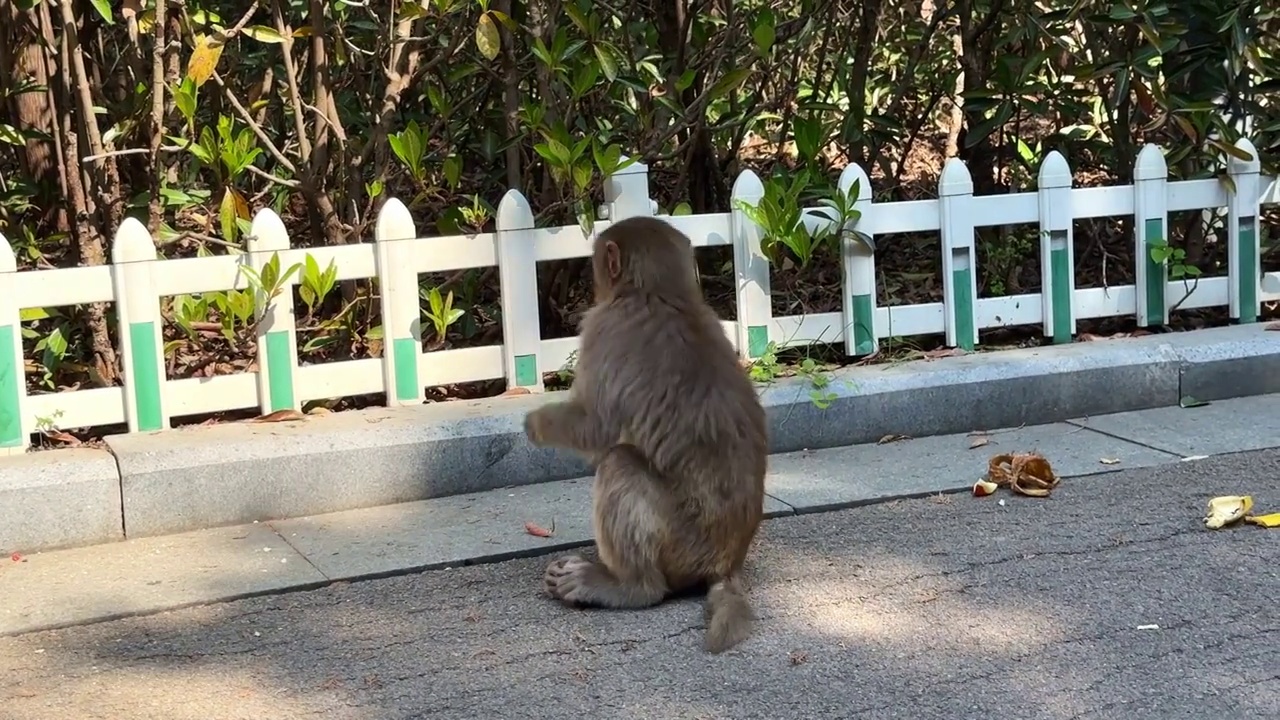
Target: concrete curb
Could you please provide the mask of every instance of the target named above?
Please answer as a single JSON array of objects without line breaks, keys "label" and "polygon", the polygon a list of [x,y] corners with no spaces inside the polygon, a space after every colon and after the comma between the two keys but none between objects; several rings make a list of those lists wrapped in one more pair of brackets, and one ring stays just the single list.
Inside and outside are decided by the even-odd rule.
[{"label": "concrete curb", "polygon": [[[28,528],[0,536],[4,549],[39,550],[120,539],[121,527],[84,522],[73,532],[41,518],[56,512],[58,497],[73,497],[96,518],[121,517],[127,537],[144,537],[264,520],[306,516],[585,476],[591,469],[569,454],[531,447],[522,433],[523,416],[531,409],[557,397],[553,393],[401,408],[379,408],[309,418],[306,422],[259,424],[241,423],[107,437],[107,444],[118,465],[118,492],[93,495],[57,486],[20,484],[23,465],[43,456],[68,457],[63,450],[0,461],[0,492],[8,492],[0,508],[0,527]],[[803,379],[786,379],[761,390],[770,417],[773,453],[871,443],[890,433],[919,437],[1059,421],[1096,415],[1176,405],[1184,395],[1210,400],[1280,391],[1280,336],[1254,324],[1182,333],[977,354],[928,361],[842,369],[831,374],[834,400],[823,410],[810,401],[811,386]],[[90,471],[67,472],[64,481],[93,484]]]},{"label": "concrete curb", "polygon": [[122,520],[119,474],[115,460],[106,450],[75,448],[56,451],[23,454],[0,460],[0,550],[6,552],[84,545],[124,539]]}]

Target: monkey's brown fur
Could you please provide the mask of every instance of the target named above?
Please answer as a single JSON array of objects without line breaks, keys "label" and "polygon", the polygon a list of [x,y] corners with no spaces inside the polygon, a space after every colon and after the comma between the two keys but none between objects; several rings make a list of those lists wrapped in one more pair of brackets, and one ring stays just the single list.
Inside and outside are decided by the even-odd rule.
[{"label": "monkey's brown fur", "polygon": [[594,529],[600,562],[591,562],[575,554],[555,560],[545,569],[545,587],[551,595],[573,605],[619,608],[655,606],[670,595],[707,587],[706,649],[717,654],[749,637],[755,617],[737,578],[762,518],[767,452],[767,428],[764,410],[715,314],[701,296],[690,239],[660,218],[636,217],[614,223],[597,237],[593,249],[595,304],[583,320],[578,360],[568,401],[546,405],[526,417],[526,432],[534,444],[574,449],[597,465],[593,496]]}]

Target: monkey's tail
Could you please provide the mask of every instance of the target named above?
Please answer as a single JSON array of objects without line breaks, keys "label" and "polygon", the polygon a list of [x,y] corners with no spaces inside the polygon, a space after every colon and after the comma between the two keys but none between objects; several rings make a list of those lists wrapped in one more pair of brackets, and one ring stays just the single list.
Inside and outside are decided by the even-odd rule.
[{"label": "monkey's tail", "polygon": [[707,627],[705,637],[706,650],[714,654],[718,654],[735,646],[747,638],[752,632],[755,616],[738,579],[732,575],[714,582],[709,586],[706,603]]}]

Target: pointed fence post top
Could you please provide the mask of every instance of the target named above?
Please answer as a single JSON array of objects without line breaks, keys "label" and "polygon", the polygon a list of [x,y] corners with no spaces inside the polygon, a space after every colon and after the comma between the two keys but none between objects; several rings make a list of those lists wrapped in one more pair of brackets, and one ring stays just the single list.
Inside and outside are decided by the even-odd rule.
[{"label": "pointed fence post top", "polygon": [[289,238],[287,230],[282,220],[278,214],[269,208],[262,208],[255,215],[251,224],[250,236],[246,244],[249,251],[268,250],[280,250],[289,248]]},{"label": "pointed fence post top", "polygon": [[[606,177],[603,184],[603,192],[608,218],[615,222],[628,217],[652,215],[652,202],[649,194],[648,177],[648,166],[641,162],[637,162]],[[630,158],[624,155],[619,159],[623,162]]]},{"label": "pointed fence post top", "polygon": [[939,193],[940,197],[964,195],[973,195],[973,184],[971,174],[963,161],[956,157],[952,157],[947,159],[939,180]]},{"label": "pointed fence post top", "polygon": [[1253,143],[1249,139],[1241,137],[1234,144],[1235,148],[1251,156],[1251,160],[1244,160],[1233,155],[1228,155],[1228,171],[1232,174],[1244,174],[1259,173],[1261,169],[1259,155]]},{"label": "pointed fence post top", "polygon": [[404,240],[416,239],[417,235],[415,223],[409,211],[402,201],[396,198],[390,198],[384,202],[377,219],[375,227],[375,242],[383,243]]},{"label": "pointed fence post top", "polygon": [[855,163],[845,167],[838,180],[838,187],[843,194],[848,194],[856,183],[858,187],[858,194],[855,200],[872,200],[870,180],[865,170]]},{"label": "pointed fence post top", "polygon": [[1134,170],[1134,179],[1139,181],[1143,180],[1168,179],[1168,169],[1166,159],[1159,145],[1146,142],[1138,155]]},{"label": "pointed fence post top", "polygon": [[12,248],[3,233],[0,233],[0,272],[17,272],[16,258]]},{"label": "pointed fence post top", "polygon": [[152,237],[144,224],[132,217],[126,217],[116,232],[112,245],[112,263],[123,263],[152,260],[157,259],[158,255],[156,246]]},{"label": "pointed fence post top", "polygon": [[733,184],[731,193],[732,199],[752,202],[757,201],[764,197],[764,186],[760,178],[754,171],[748,169],[739,173]]},{"label": "pointed fence post top", "polygon": [[[636,160],[630,164],[617,170],[612,176],[618,177],[637,174],[647,174],[649,168],[646,163],[640,160]],[[624,154],[619,157],[619,164],[626,163],[631,160],[630,156]]]},{"label": "pointed fence post top", "polygon": [[496,217],[496,227],[498,231],[529,229],[534,228],[534,216],[529,202],[522,192],[516,189],[509,189],[504,195],[498,206]]},{"label": "pointed fence post top", "polygon": [[1073,180],[1072,172],[1064,156],[1055,149],[1047,155],[1041,164],[1038,175],[1038,187],[1043,188],[1068,188],[1072,186]]}]

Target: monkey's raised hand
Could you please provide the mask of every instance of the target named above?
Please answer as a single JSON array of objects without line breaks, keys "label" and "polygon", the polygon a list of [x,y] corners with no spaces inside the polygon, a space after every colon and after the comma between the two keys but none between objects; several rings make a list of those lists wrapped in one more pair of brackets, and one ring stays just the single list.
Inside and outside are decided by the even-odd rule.
[{"label": "monkey's raised hand", "polygon": [[615,442],[617,438],[609,438],[601,422],[591,417],[579,402],[570,401],[551,403],[527,414],[524,423],[526,435],[533,444],[540,447],[559,447],[576,451],[589,457],[598,455]]}]

